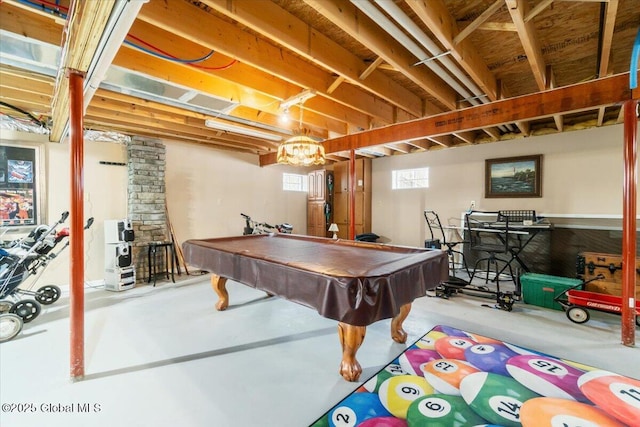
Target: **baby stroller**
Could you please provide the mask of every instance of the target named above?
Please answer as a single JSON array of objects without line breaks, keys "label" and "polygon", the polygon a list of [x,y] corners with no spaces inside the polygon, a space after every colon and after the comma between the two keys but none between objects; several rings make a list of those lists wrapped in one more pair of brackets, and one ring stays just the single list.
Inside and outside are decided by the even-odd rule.
[{"label": "baby stroller", "polygon": [[[69,229],[66,227],[56,232],[56,227],[64,222],[70,213],[64,212],[59,220],[51,226],[41,225],[32,230],[25,238],[10,243],[8,247],[0,250],[0,342],[8,341],[17,335],[21,331],[23,324],[33,320],[41,313],[41,304],[47,305],[52,304],[58,300],[61,294],[60,288],[54,285],[46,285],[34,291],[29,288],[19,288],[29,277],[37,275],[32,285],[42,273],[50,261],[69,245],[69,241],[57,252],[52,252],[54,247],[69,236]],[[87,221],[86,230],[93,224],[93,217]]]}]

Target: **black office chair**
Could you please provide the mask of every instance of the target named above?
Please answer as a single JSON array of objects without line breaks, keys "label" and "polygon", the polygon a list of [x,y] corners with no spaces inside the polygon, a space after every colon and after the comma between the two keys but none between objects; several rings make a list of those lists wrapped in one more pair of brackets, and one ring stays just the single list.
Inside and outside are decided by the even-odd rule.
[{"label": "black office chair", "polygon": [[[513,303],[520,295],[518,279],[514,274],[508,259],[500,256],[509,256],[510,238],[509,217],[500,216],[498,212],[488,212],[470,211],[465,216],[465,233],[469,243],[469,250],[479,253],[479,257],[475,262],[470,277],[470,284],[476,276],[484,275],[485,285],[491,280],[496,283],[496,291],[485,288],[480,288],[481,291],[495,294],[498,308],[511,311]],[[509,269],[510,279],[516,286],[516,292],[503,292],[500,288],[500,281],[502,273],[505,269]],[[504,270],[500,268],[501,264],[505,266]]]},{"label": "black office chair", "polygon": [[[445,249],[448,255],[450,270],[450,275],[448,279],[441,284],[442,288],[436,290],[436,295],[442,297],[447,298],[458,291],[461,288],[466,286],[470,283],[462,278],[456,276],[457,265],[461,266],[467,274],[467,278],[471,276],[467,265],[464,252],[454,249],[457,245],[464,244],[464,241],[454,241],[456,242],[447,241],[446,234],[438,215],[435,211],[429,210],[424,210],[424,216],[429,230],[430,238],[425,241],[425,247],[436,249]],[[456,254],[461,261],[456,265]]]}]

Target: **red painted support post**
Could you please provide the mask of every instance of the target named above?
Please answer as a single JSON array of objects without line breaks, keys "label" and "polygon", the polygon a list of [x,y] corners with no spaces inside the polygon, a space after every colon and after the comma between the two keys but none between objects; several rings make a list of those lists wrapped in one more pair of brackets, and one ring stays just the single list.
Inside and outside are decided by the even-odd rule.
[{"label": "red painted support post", "polygon": [[636,259],[636,231],[637,165],[637,130],[638,122],[636,114],[638,100],[627,100],[623,106],[624,110],[624,171],[623,204],[622,281],[622,311],[621,328],[622,344],[629,346],[635,346],[635,321]]},{"label": "red painted support post", "polygon": [[69,107],[70,111],[69,122],[70,148],[70,301],[70,372],[72,380],[82,379],[84,375],[84,244],[83,223],[84,219],[83,206],[84,199],[83,190],[83,167],[84,151],[83,128],[83,90],[84,74],[74,70],[69,70]]},{"label": "red painted support post", "polygon": [[355,150],[350,150],[349,173],[349,239],[354,241],[355,237],[355,218],[356,182],[355,159]]}]

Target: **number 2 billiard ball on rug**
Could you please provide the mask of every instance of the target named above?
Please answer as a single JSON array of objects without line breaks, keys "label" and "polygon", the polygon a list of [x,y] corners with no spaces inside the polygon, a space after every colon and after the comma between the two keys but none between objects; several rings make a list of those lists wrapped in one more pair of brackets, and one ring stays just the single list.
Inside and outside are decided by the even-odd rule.
[{"label": "number 2 billiard ball on rug", "polygon": [[365,392],[351,394],[335,408],[329,414],[329,427],[353,427],[367,419],[380,416],[389,416],[391,415],[382,404],[377,394]]}]

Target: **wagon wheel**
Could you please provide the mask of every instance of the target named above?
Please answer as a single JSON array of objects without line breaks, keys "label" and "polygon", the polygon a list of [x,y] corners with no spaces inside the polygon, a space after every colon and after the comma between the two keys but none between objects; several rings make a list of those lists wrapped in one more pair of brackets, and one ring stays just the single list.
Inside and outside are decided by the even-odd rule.
[{"label": "wagon wheel", "polygon": [[21,317],[15,314],[8,313],[0,314],[0,342],[8,341],[12,339],[21,331],[23,326],[23,322]]},{"label": "wagon wheel", "polygon": [[0,314],[9,313],[11,308],[13,305],[14,304],[10,301],[6,300],[2,300],[1,302],[0,300]]},{"label": "wagon wheel", "polygon": [[573,306],[566,311],[566,315],[568,319],[575,323],[581,324],[587,322],[590,318],[589,312],[585,309],[577,306]]},{"label": "wagon wheel", "polygon": [[54,285],[47,285],[40,288],[36,291],[35,299],[40,303],[45,305],[49,305],[54,303],[60,298],[61,294],[61,289]]},{"label": "wagon wheel", "polygon": [[17,301],[11,308],[10,312],[16,314],[21,317],[24,323],[28,323],[37,317],[40,313],[41,309],[41,305],[37,301],[29,299]]}]

